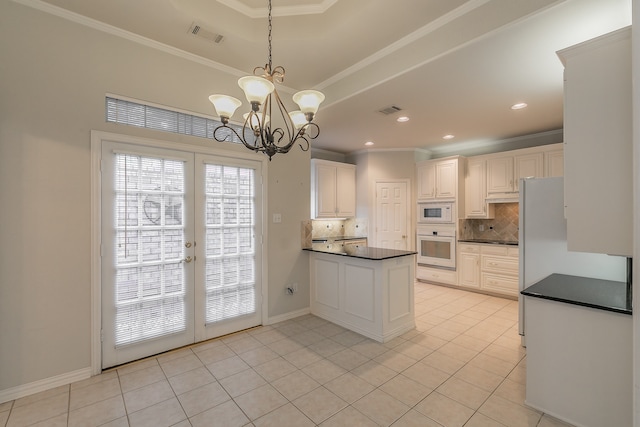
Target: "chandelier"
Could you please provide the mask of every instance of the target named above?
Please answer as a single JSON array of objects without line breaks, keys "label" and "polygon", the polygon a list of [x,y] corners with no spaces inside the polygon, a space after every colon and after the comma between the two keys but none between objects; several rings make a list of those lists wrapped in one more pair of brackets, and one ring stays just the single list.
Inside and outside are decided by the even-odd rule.
[{"label": "chandelier", "polygon": [[[243,115],[244,123],[240,135],[233,127],[228,126],[229,120],[242,102],[231,96],[216,94],[209,97],[222,123],[214,131],[214,138],[221,143],[233,134],[248,148],[257,152],[264,152],[269,158],[278,153],[288,153],[296,142],[304,152],[310,147],[309,139],[315,139],[319,134],[319,126],[312,122],[320,104],[326,98],[321,92],[313,90],[303,90],[293,95],[293,101],[299,106],[300,110],[288,112],[277,91],[274,83],[283,84],[285,73],[284,67],[279,66],[272,68],[272,11],[271,0],[268,0],[268,63],[263,67],[256,67],[253,71],[253,75],[240,78],[237,83],[243,90],[248,101],[251,105],[251,110]],[[273,124],[274,112],[279,115],[280,126]]]}]

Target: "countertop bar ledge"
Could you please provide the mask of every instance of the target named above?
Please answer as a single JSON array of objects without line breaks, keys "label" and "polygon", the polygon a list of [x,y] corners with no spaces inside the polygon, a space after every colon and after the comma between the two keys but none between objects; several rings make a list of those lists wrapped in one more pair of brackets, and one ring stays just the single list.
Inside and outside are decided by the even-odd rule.
[{"label": "countertop bar ledge", "polygon": [[319,244],[309,248],[303,248],[303,250],[307,251],[337,255],[372,260],[382,260],[418,254],[414,251],[399,250],[373,247],[368,246],[364,247],[349,247],[347,246],[333,249],[329,249],[324,245]]},{"label": "countertop bar ledge", "polygon": [[623,282],[591,278],[560,274],[552,274],[547,277],[521,291],[522,295],[560,302],[631,315],[632,307],[631,295],[627,291],[627,284]]}]

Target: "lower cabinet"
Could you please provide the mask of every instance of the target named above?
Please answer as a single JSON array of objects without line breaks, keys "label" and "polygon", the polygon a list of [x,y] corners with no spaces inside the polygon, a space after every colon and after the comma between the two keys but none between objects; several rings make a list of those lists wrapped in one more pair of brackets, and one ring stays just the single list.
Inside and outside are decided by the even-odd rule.
[{"label": "lower cabinet", "polygon": [[416,278],[427,281],[432,282],[451,285],[457,285],[457,272],[454,270],[450,270],[438,268],[434,268],[418,265],[416,271]]},{"label": "lower cabinet", "polygon": [[480,290],[497,294],[518,297],[519,250],[517,246],[486,244],[460,243],[458,251],[458,286]]},{"label": "lower cabinet", "polygon": [[458,265],[458,285],[462,287],[480,289],[480,245],[476,244],[459,244]]}]

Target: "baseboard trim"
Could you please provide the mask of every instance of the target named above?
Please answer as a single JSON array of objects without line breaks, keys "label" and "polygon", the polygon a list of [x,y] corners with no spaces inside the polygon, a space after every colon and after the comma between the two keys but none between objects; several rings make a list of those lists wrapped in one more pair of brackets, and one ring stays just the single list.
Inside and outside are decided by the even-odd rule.
[{"label": "baseboard trim", "polygon": [[63,374],[29,383],[24,384],[0,391],[0,403],[18,399],[27,396],[78,381],[86,379],[91,377],[92,371],[91,367],[85,368]]},{"label": "baseboard trim", "polygon": [[273,317],[269,317],[264,321],[264,325],[269,325],[280,322],[288,320],[311,313],[310,307],[294,311]]}]

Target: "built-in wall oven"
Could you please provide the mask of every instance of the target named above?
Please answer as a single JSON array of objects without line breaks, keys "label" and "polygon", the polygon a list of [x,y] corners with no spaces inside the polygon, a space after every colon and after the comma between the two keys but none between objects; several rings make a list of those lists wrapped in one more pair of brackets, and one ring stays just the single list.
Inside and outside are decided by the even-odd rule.
[{"label": "built-in wall oven", "polygon": [[423,265],[442,268],[455,269],[456,265],[456,236],[455,227],[449,226],[423,225],[418,225],[417,230],[417,263]]}]

